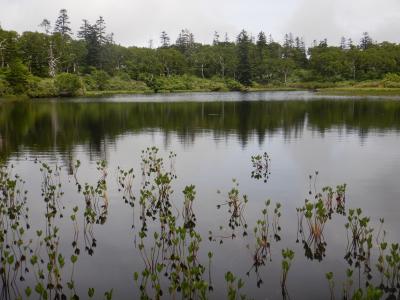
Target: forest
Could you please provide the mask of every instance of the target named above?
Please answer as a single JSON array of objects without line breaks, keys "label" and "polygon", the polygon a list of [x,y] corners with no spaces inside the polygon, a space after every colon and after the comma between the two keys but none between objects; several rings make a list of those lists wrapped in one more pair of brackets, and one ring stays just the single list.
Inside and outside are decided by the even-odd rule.
[{"label": "forest", "polygon": [[359,41],[354,41],[345,37],[335,46],[328,44],[328,40],[314,41],[310,47],[306,46],[304,39],[289,33],[285,35],[281,44],[262,31],[254,37],[244,29],[232,40],[225,34],[214,33],[212,44],[197,43],[194,36],[188,29],[182,29],[175,41],[163,30],[160,35],[159,47],[153,47],[151,42],[148,47],[126,47],[115,43],[113,34],[108,32],[104,18],[100,16],[93,24],[84,19],[78,32],[72,33],[70,20],[67,10],[61,9],[54,23],[45,18],[35,31],[27,31],[20,34],[15,31],[0,29],[0,96],[15,95],[26,95],[33,98],[59,96],[95,95],[107,92],[116,93],[186,91],[238,91],[264,89],[314,89],[336,87],[400,88],[400,44],[386,42],[376,43],[367,32],[363,33]]}]

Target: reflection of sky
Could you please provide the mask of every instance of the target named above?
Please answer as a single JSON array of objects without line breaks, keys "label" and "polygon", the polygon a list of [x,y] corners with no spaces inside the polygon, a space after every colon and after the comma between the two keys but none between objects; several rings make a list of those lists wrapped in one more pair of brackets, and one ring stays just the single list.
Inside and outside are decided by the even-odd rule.
[{"label": "reflection of sky", "polygon": [[[282,227],[284,240],[276,247],[272,247],[273,263],[268,263],[262,272],[265,284],[257,290],[253,281],[247,282],[246,291],[256,298],[270,294],[270,299],[279,298],[280,249],[287,246],[296,249],[296,256],[288,283],[289,292],[297,299],[313,299],[328,291],[324,273],[334,270],[336,278],[343,278],[346,267],[343,259],[346,239],[342,218],[336,217],[326,227],[325,236],[328,243],[327,258],[323,263],[306,263],[301,246],[295,244],[297,224],[295,208],[302,205],[308,191],[308,175],[319,170],[317,185],[320,189],[326,185],[348,184],[347,203],[348,207],[363,207],[366,214],[371,216],[374,223],[381,217],[385,218],[390,239],[400,240],[400,222],[397,217],[400,210],[400,191],[398,187],[400,168],[399,135],[393,132],[381,133],[372,132],[361,138],[357,132],[342,132],[332,129],[323,134],[313,131],[305,124],[302,134],[289,138],[280,132],[267,136],[261,144],[255,134],[251,135],[244,146],[235,134],[216,138],[212,132],[204,132],[196,137],[191,144],[184,143],[176,134],[170,134],[166,143],[164,134],[156,131],[121,135],[114,143],[105,145],[110,177],[115,175],[118,164],[127,168],[133,167],[137,175],[136,186],[140,182],[139,159],[141,150],[151,145],[158,145],[164,154],[171,150],[177,153],[176,168],[178,179],[175,188],[176,199],[182,200],[181,191],[185,185],[195,184],[197,192],[194,208],[199,220],[199,229],[207,236],[207,230],[226,224],[227,211],[223,209],[216,210],[216,204],[224,198],[215,192],[220,189],[224,196],[232,186],[231,179],[236,177],[241,191],[249,196],[249,203],[246,209],[247,221],[251,229],[259,216],[264,201],[269,198],[282,203],[283,207]],[[103,227],[95,229],[98,246],[93,257],[82,259],[76,273],[76,281],[88,286],[103,287],[114,287],[115,297],[121,298],[133,289],[132,273],[140,268],[141,264],[132,242],[133,237],[130,231],[131,213],[117,196],[115,179],[109,179],[111,201],[108,221]],[[217,249],[205,238],[203,242],[205,252],[215,249],[213,269],[214,283],[224,290],[223,274],[229,269],[247,280],[246,272],[251,267],[251,252],[245,248],[248,242],[252,248],[252,240],[227,241]],[[271,176],[267,185],[250,179],[250,156],[268,151],[271,161]],[[73,157],[82,161],[80,180],[94,182],[95,166],[85,147],[76,147]],[[31,178],[27,185],[39,184],[39,178],[34,176],[37,171],[29,160],[17,162],[17,167],[25,178]],[[66,190],[67,207],[84,200],[74,195],[73,183]],[[40,205],[33,208],[33,225],[38,225]],[[71,235],[69,227],[63,227],[66,239]],[[37,155],[34,153],[23,153],[20,157]],[[69,241],[64,248],[70,251]],[[31,194],[39,196],[38,189]],[[338,281],[337,289],[342,288]]]}]

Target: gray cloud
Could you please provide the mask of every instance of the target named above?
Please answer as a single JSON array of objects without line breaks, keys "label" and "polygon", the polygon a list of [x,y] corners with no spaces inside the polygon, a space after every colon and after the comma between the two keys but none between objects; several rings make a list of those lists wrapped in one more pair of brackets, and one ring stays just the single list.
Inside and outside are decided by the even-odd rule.
[{"label": "gray cloud", "polygon": [[193,32],[197,40],[201,42],[211,42],[214,30],[219,31],[223,35],[226,31],[231,38],[236,36],[241,29],[245,28],[254,35],[261,30],[272,34],[276,40],[282,40],[283,35],[288,31],[304,37],[309,44],[314,39],[318,40],[326,37],[331,43],[337,43],[342,35],[358,40],[364,30],[370,32],[374,39],[381,41],[385,40],[400,41],[397,31],[400,26],[400,0],[283,0],[279,1],[267,0],[106,0],[0,0],[0,22],[4,29],[14,29],[20,32],[27,30],[39,30],[38,25],[44,17],[54,21],[60,8],[66,8],[69,13],[74,31],[78,30],[82,19],[86,18],[93,22],[102,14],[108,25],[108,30],[114,32],[116,41],[125,45],[134,45],[145,46],[151,38],[157,44],[161,30],[166,30],[174,41],[181,28],[188,28]]},{"label": "gray cloud", "polygon": [[363,32],[367,31],[375,40],[380,41],[389,40],[395,42],[400,42],[400,36],[397,29],[400,28],[400,1],[396,0],[300,0],[296,9],[292,15],[290,21],[284,27],[286,31],[295,31],[297,35],[305,36],[310,44],[313,39],[320,40],[326,37],[331,44],[338,44],[342,36],[358,41]]}]

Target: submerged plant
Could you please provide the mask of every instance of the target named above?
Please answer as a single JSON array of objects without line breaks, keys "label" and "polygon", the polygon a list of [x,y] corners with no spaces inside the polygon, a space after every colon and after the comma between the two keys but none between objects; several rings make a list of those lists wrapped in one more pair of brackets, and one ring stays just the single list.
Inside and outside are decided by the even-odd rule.
[{"label": "submerged plant", "polygon": [[335,299],[334,288],[334,282],[333,273],[331,272],[327,272],[325,276],[328,281],[330,293],[330,299],[333,300]]},{"label": "submerged plant", "polygon": [[225,280],[227,284],[227,299],[231,300],[242,299],[242,300],[247,299],[246,295],[245,294],[241,294],[240,291],[243,287],[244,286],[244,282],[241,278],[237,278],[232,272],[228,271],[225,275]]},{"label": "submerged plant", "polygon": [[251,160],[253,169],[251,173],[251,178],[257,179],[258,180],[262,179],[265,183],[267,182],[269,178],[270,172],[269,167],[270,169],[270,160],[269,156],[266,151],[261,155],[257,155],[251,156]]},{"label": "submerged plant", "polygon": [[364,267],[364,272],[367,277],[367,282],[372,279],[371,272],[371,266],[370,262],[372,245],[373,241],[373,233],[374,229],[369,225],[370,221],[369,217],[362,216],[362,211],[359,207],[357,210],[349,209],[348,214],[347,221],[348,221],[345,225],[347,232],[348,245],[347,246],[345,258],[350,266],[354,265],[359,271],[359,289],[361,284],[361,276],[360,272],[361,268],[362,263]]},{"label": "submerged plant", "polygon": [[31,250],[31,243],[26,237],[26,231],[30,228],[28,215],[29,211],[27,205],[27,192],[24,188],[24,182],[19,175],[13,173],[13,165],[9,167],[1,164],[0,167],[0,253],[1,257],[0,274],[2,282],[2,298],[9,299],[21,297],[21,292],[18,287],[18,281],[23,282],[25,279],[30,269],[28,262],[28,257]]},{"label": "submerged plant", "polygon": [[234,186],[228,193],[228,199],[220,204],[217,205],[217,209],[219,209],[223,206],[228,206],[228,211],[229,215],[228,226],[233,232],[228,236],[217,236],[221,239],[220,241],[222,242],[222,238],[236,238],[236,228],[243,228],[243,236],[247,236],[247,229],[248,225],[244,216],[244,212],[246,205],[248,201],[248,197],[244,194],[241,198],[239,191],[238,186],[239,188],[239,184],[234,178],[233,181]]},{"label": "submerged plant", "polygon": [[[311,187],[312,176],[310,174],[310,187],[309,194],[314,196],[314,201],[306,199],[303,207],[297,208],[298,222],[298,230],[297,235],[301,237],[306,257],[312,260],[316,259],[320,262],[325,256],[326,248],[327,244],[324,237],[324,230],[328,220],[332,218],[332,214],[335,212],[339,214],[345,214],[345,198],[346,184],[338,185],[335,190],[328,186],[323,188],[321,193],[316,191],[316,176],[318,176],[318,172],[315,172],[315,178],[313,183],[314,187],[314,193]],[[304,222],[306,223],[306,227],[304,226]]]},{"label": "submerged plant", "polygon": [[[267,200],[265,203],[265,207],[262,211],[262,218],[257,220],[256,225],[253,230],[256,241],[255,250],[253,256],[253,264],[251,268],[247,273],[248,276],[253,268],[254,269],[257,277],[257,284],[258,288],[263,282],[259,273],[259,268],[265,265],[268,259],[272,262],[271,247],[271,240],[279,241],[281,239],[278,233],[280,230],[279,219],[281,215],[280,210],[281,205],[277,202],[273,214],[272,221],[270,221],[269,208],[271,201]],[[270,231],[270,227],[272,227],[272,234]]]},{"label": "submerged plant", "polygon": [[194,185],[189,185],[191,186],[186,186],[183,192],[184,196],[184,202],[183,213],[182,213],[184,220],[184,224],[185,228],[194,228],[196,225],[196,218],[195,214],[193,210],[193,202],[195,198],[196,194],[195,187]]},{"label": "submerged plant", "polygon": [[282,249],[282,264],[281,262],[282,267],[281,284],[281,288],[283,300],[288,298],[288,293],[286,283],[287,283],[287,279],[290,268],[295,255],[293,250],[286,248],[288,249]]},{"label": "submerged plant", "polygon": [[85,250],[92,256],[94,252],[94,248],[96,248],[97,244],[96,238],[94,236],[94,231],[93,229],[95,224],[99,224],[102,225],[106,222],[108,214],[109,199],[108,198],[106,178],[107,178],[107,171],[106,167],[107,165],[105,161],[98,161],[97,164],[97,169],[100,173],[100,177],[97,182],[95,186],[85,183],[82,193],[84,197],[85,202],[84,219],[84,232]]},{"label": "submerged plant", "polygon": [[[109,207],[108,170],[106,161],[96,163],[99,176],[95,182],[80,184],[78,176],[79,160],[68,173],[73,179],[79,193],[85,200],[66,209],[61,167],[40,162],[42,205],[44,209],[42,215],[43,223],[36,231],[30,232],[29,213],[24,182],[19,176],[13,174],[13,166],[0,165],[0,251],[1,259],[0,274],[2,282],[2,299],[23,299],[35,296],[40,299],[79,299],[80,282],[75,282],[75,274],[82,259],[81,246],[84,245],[88,254],[93,255],[97,242],[94,235],[94,228],[107,222]],[[142,181],[137,191],[133,187],[133,168],[126,171],[118,166],[117,173],[117,189],[122,195],[122,199],[134,210],[139,209],[141,226],[134,227],[134,244],[143,265],[133,273],[140,299],[182,298],[187,299],[209,299],[214,289],[211,279],[213,253],[207,250],[201,232],[198,228],[199,220],[195,210],[197,192],[194,185],[186,185],[179,197],[174,197],[174,184],[177,177],[174,170],[175,154],[170,154],[167,161],[161,157],[157,148],[152,147],[142,152]],[[346,185],[340,185],[333,189],[325,186],[319,194],[316,190],[316,179],[310,178],[310,194],[314,195],[313,200],[306,200],[304,206],[297,209],[298,221],[298,233],[302,238],[307,257],[320,260],[325,256],[326,243],[324,238],[325,226],[335,214],[345,215],[347,219],[348,244],[345,258],[349,264],[343,286],[343,299],[379,299],[385,294],[390,300],[400,296],[400,246],[396,243],[387,243],[382,219],[374,244],[372,223],[369,217],[363,216],[361,209],[345,211]],[[260,219],[251,222],[254,234],[245,238],[251,253],[252,265],[248,273],[255,271],[258,287],[265,280],[260,273],[260,268],[267,265],[278,242],[282,239],[281,226],[282,207],[280,203],[273,205],[269,199],[262,209]],[[227,194],[227,198],[217,208],[227,207],[229,234],[217,236],[210,235],[211,240],[236,237],[238,229],[243,230],[243,236],[247,236],[247,225],[245,214],[248,198],[239,192],[238,183],[234,180],[234,186]],[[289,298],[287,280],[295,254],[292,249],[282,249],[281,274],[280,281],[283,299]],[[227,287],[227,299],[246,299],[243,291],[244,281],[229,271],[223,270]],[[70,227],[72,235],[72,247],[62,248],[65,233],[62,220],[66,211],[70,213]],[[86,297],[112,299],[114,292],[113,288],[99,292],[89,287]],[[333,272],[326,273],[332,300],[334,298],[334,287]],[[380,277],[380,286],[374,286],[376,280],[371,280],[375,265]],[[358,287],[354,288],[353,277],[358,269]],[[365,284],[361,284],[361,267],[366,278]],[[83,237],[79,235],[83,223]],[[377,256],[377,263],[372,263]],[[311,187],[314,183],[314,194]]]}]

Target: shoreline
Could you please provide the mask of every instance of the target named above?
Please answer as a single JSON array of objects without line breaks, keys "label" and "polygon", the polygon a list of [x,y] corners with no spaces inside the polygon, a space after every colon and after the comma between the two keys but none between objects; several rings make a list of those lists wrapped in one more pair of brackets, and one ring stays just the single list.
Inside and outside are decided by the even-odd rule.
[{"label": "shoreline", "polygon": [[357,88],[348,87],[326,88],[312,89],[288,87],[270,87],[266,88],[259,87],[255,88],[249,88],[245,90],[223,90],[215,91],[207,89],[183,90],[161,90],[156,92],[152,91],[128,90],[122,90],[88,91],[81,95],[62,97],[30,97],[25,94],[19,95],[8,95],[0,97],[0,101],[21,101],[52,98],[57,99],[74,99],[83,97],[88,98],[105,97],[110,96],[127,95],[164,95],[190,93],[213,93],[217,94],[221,93],[238,92],[244,93],[263,92],[293,92],[306,91],[314,93],[319,96],[396,96],[400,96],[400,88]]}]

